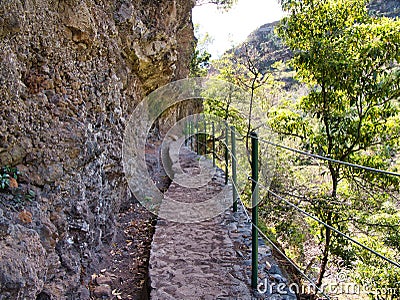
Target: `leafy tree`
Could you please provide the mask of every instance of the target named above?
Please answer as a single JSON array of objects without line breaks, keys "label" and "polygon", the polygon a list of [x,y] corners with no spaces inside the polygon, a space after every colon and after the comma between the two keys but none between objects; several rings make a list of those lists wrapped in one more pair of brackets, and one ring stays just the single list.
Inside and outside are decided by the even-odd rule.
[{"label": "leafy tree", "polygon": [[208,69],[210,64],[211,54],[207,50],[208,47],[212,40],[211,36],[207,32],[203,37],[200,33],[198,24],[196,24],[194,30],[197,37],[194,51],[192,59],[190,63],[189,70],[190,70],[189,77],[205,77],[208,73]]},{"label": "leafy tree", "polygon": [[[398,64],[400,57],[400,21],[383,18],[374,18],[368,15],[365,0],[282,0],[282,7],[289,15],[283,19],[277,29],[277,33],[294,53],[291,65],[297,72],[298,79],[309,85],[311,92],[297,103],[296,110],[290,112],[284,108],[275,109],[269,114],[271,126],[280,132],[300,137],[303,147],[313,152],[339,160],[357,163],[379,168],[390,168],[393,156],[397,152],[399,145],[400,121],[398,100],[400,96],[400,71]],[[313,199],[308,208],[326,223],[345,231],[349,229],[342,225],[349,216],[346,212],[349,205],[338,185],[354,181],[354,172],[338,164],[329,162],[327,166],[330,178],[330,186],[328,191]],[[321,287],[330,255],[346,256],[348,252],[340,251],[340,247],[344,241],[327,227],[320,227],[320,236],[323,248],[317,283]],[[367,174],[359,172],[355,177],[366,182],[378,182],[387,186],[399,184],[394,178],[387,177],[383,180],[371,173]],[[360,199],[352,199],[351,207],[361,208]],[[376,202],[372,208],[378,209],[380,204]]]},{"label": "leafy tree", "polygon": [[[267,89],[272,88],[273,84],[272,68],[268,69],[264,69],[258,50],[246,44],[238,50],[232,49],[223,55],[220,59],[213,61],[212,66],[214,70],[214,76],[220,79],[231,83],[240,88],[247,93],[239,102],[231,103],[229,93],[224,97],[220,98],[226,109],[226,114],[229,114],[228,110],[235,108],[242,112],[241,118],[233,122],[238,125],[240,131],[245,137],[247,151],[249,148],[249,135],[251,131],[259,126],[263,121],[266,112],[269,107],[267,97],[265,97]],[[210,102],[210,110],[217,111],[220,104]],[[247,126],[242,127],[244,119]]]},{"label": "leafy tree", "polygon": [[211,54],[206,51],[200,51],[199,49],[195,49],[192,59],[190,63],[190,72],[189,76],[192,77],[203,77],[207,75],[208,69],[209,61],[211,57]]},{"label": "leafy tree", "polygon": [[240,132],[243,132],[244,125],[246,121],[246,117],[238,108],[238,104],[248,97],[243,89],[234,84],[236,81],[236,71],[233,59],[233,55],[229,54],[225,54],[219,59],[211,61],[211,78],[216,80],[211,80],[209,85],[203,95],[204,99],[204,109],[206,113],[215,115],[231,124],[235,124],[237,128]]},{"label": "leafy tree", "polygon": [[236,83],[244,89],[248,91],[250,95],[248,111],[248,115],[246,137],[246,146],[249,150],[249,139],[250,133],[253,129],[252,125],[254,116],[254,107],[256,99],[256,91],[265,86],[267,83],[272,81],[272,75],[269,71],[264,69],[261,62],[260,58],[260,54],[257,49],[253,48],[246,44],[244,46],[244,51],[241,51],[232,57],[237,70],[236,73]]},{"label": "leafy tree", "polygon": [[[263,130],[260,126],[265,124],[265,114],[270,105],[268,104],[269,100],[266,96],[267,90],[274,88],[273,83],[273,77],[270,70],[266,70],[262,68],[257,50],[246,46],[245,44],[244,51],[236,51],[233,49],[224,54],[220,59],[212,61],[210,71],[210,75],[218,81],[209,81],[211,83],[203,94],[204,100],[204,108],[205,112],[218,116],[232,125],[236,126],[236,137],[244,142],[236,145],[237,154],[235,158],[242,169],[250,169],[249,146],[249,135],[251,130],[256,129]],[[252,183],[247,180],[247,172],[240,172],[238,180],[240,182],[239,188],[245,199],[251,192],[250,187]],[[260,146],[260,151],[268,152],[268,150]],[[265,165],[269,160],[266,158]]]}]

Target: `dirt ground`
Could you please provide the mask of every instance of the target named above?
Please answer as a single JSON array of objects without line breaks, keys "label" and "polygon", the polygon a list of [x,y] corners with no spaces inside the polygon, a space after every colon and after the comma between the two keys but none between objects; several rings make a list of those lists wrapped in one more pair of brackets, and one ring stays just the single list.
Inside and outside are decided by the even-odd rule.
[{"label": "dirt ground", "polygon": [[[90,285],[91,299],[112,299],[135,300],[144,300],[148,299],[150,286],[148,279],[148,266],[152,239],[157,218],[145,208],[136,200],[132,200],[131,205],[117,216],[117,230],[114,243],[108,248],[109,256],[102,262],[101,267],[98,273],[92,275],[92,279]],[[160,159],[160,155],[159,151],[161,142],[157,138],[153,138],[146,146],[146,160],[148,167],[148,171],[159,189],[163,192],[167,190],[170,184],[170,180],[164,171]]]},{"label": "dirt ground", "polygon": [[154,216],[150,213],[137,202],[133,202],[127,211],[119,214],[118,219],[118,228],[115,241],[111,246],[109,250],[109,256],[102,264],[99,274],[93,274],[90,289],[91,289],[92,299],[117,299],[132,300],[147,299],[148,291],[148,265],[150,249],[156,220]]}]

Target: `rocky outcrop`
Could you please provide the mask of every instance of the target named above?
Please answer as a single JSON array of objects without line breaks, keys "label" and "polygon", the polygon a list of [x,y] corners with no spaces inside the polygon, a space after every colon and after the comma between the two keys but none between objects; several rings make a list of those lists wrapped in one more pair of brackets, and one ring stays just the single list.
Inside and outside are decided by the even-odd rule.
[{"label": "rocky outcrop", "polygon": [[[191,10],[194,2],[190,0],[152,1],[104,0],[95,1],[81,0],[8,0],[0,2],[0,108],[0,166],[17,166],[23,174],[23,184],[11,194],[0,193],[0,299],[89,299],[87,285],[90,275],[102,259],[104,245],[112,243],[114,235],[114,214],[129,203],[130,195],[124,176],[121,163],[122,136],[127,119],[137,103],[151,91],[173,80],[185,77],[192,53],[193,33]],[[185,107],[168,110],[168,120],[185,115]]]}]

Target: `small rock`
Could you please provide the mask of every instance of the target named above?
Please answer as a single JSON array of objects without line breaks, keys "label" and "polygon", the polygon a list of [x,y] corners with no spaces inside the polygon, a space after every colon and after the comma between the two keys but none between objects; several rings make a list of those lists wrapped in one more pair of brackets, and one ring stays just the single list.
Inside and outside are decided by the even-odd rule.
[{"label": "small rock", "polygon": [[244,257],[243,253],[239,250],[236,250],[237,255],[242,258]]},{"label": "small rock", "polygon": [[84,286],[83,285],[80,289],[79,294],[80,294],[80,298],[78,299],[91,299],[90,296],[90,292],[88,288]]},{"label": "small rock", "polygon": [[105,276],[101,276],[96,278],[96,283],[99,285],[109,285],[111,286],[112,285],[112,281],[111,278]]},{"label": "small rock", "polygon": [[278,266],[274,264],[275,265],[272,265],[268,272],[271,274],[277,274],[281,275],[282,274],[281,271]]},{"label": "small rock", "polygon": [[112,279],[114,279],[118,277],[114,274],[106,271],[104,274],[104,276],[109,277]]},{"label": "small rock", "polygon": [[280,275],[278,274],[270,274],[270,278],[271,278],[280,283],[285,283],[288,281]]},{"label": "small rock", "polygon": [[98,286],[94,288],[93,293],[94,296],[100,298],[107,298],[111,297],[111,287],[108,285],[103,284],[103,285]]},{"label": "small rock", "polygon": [[4,220],[0,221],[0,239],[4,239],[8,234],[8,231],[10,224],[6,221],[5,220],[3,221]]},{"label": "small rock", "polygon": [[228,230],[231,231],[236,231],[237,230],[237,226],[233,223],[232,223],[228,225]]},{"label": "small rock", "polygon": [[252,265],[252,264],[251,260],[245,260],[244,263],[244,265],[248,266]]},{"label": "small rock", "polygon": [[271,253],[271,251],[270,247],[263,245],[265,246],[260,246],[259,249],[259,253],[262,254],[267,255]]},{"label": "small rock", "polygon": [[19,219],[22,223],[27,224],[31,223],[32,221],[32,213],[28,212],[30,211],[28,211],[23,210],[25,211],[20,212],[18,216]]}]

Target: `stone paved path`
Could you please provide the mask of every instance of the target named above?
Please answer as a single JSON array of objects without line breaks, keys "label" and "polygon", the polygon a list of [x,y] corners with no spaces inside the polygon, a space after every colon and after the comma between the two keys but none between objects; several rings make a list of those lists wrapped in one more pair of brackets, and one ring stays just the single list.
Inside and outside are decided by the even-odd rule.
[{"label": "stone paved path", "polygon": [[[175,216],[186,215],[187,208],[196,207],[197,213],[192,211],[189,215],[200,215],[200,219],[204,219],[200,210],[211,210],[205,205],[200,205],[216,195],[227,199],[230,193],[226,192],[221,171],[216,171],[209,183],[199,188],[183,187],[174,181],[165,195],[165,199],[160,209],[160,216],[166,216],[169,220],[159,219],[154,236],[150,259],[151,300],[184,299],[251,299],[251,293],[246,283],[235,276],[234,266],[241,268],[245,267],[244,262],[237,255],[224,223],[224,214],[215,216],[210,219],[198,222],[194,219],[188,219],[183,223],[174,222],[173,209],[177,209]],[[200,163],[195,154],[182,147],[178,159],[183,171],[194,177],[200,173]],[[182,209],[172,207],[167,203],[171,200],[182,203]],[[206,216],[215,214],[215,206],[213,211],[205,212]],[[186,186],[192,186],[196,183],[185,182]],[[219,204],[223,206],[226,200],[222,200]],[[198,177],[197,182],[202,181]],[[229,204],[225,208],[229,210]]]},{"label": "stone paved path", "polygon": [[[242,207],[236,215],[231,212],[231,187],[224,185],[224,176],[221,170],[216,170],[187,149],[180,147],[178,142],[170,146],[171,152],[172,168],[174,172],[174,180],[166,194],[159,213],[160,218],[156,226],[150,257],[149,275],[152,289],[149,297],[153,300],[184,299],[213,299],[297,299],[294,297],[263,297],[253,295],[250,286],[250,265],[251,223],[247,222]],[[260,249],[260,279],[270,276],[268,270],[273,264],[275,269],[279,269],[274,263],[270,249],[261,240]],[[208,178],[208,183],[202,186],[201,182]]]}]

